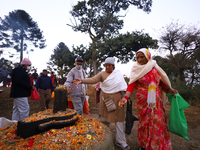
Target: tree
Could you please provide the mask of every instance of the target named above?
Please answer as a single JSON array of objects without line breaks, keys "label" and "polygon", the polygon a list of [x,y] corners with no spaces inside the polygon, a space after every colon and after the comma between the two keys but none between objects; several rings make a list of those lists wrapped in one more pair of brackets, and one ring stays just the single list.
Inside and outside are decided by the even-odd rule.
[{"label": "tree", "polygon": [[[157,44],[157,40],[152,39],[147,33],[143,33],[142,31],[136,31],[131,33],[127,32],[126,34],[120,34],[112,38],[106,39],[103,40],[105,41],[98,41],[96,44],[95,48],[99,53],[96,54],[97,62],[96,66],[99,72],[100,71],[102,70],[101,65],[107,57],[117,57],[117,61],[119,62],[126,63],[130,60],[134,58],[135,52],[139,49],[143,47],[150,48],[158,48]],[[76,55],[82,56],[84,59],[85,68],[89,69],[90,70],[86,73],[91,76],[94,75],[94,71],[92,65],[92,61],[91,57],[92,55],[92,51],[91,47],[88,48],[81,45],[78,47],[73,47],[73,53]]]},{"label": "tree", "polygon": [[70,11],[70,13],[74,19],[74,22],[66,25],[70,26],[74,31],[78,32],[78,31],[89,34],[90,39],[91,38],[92,42],[90,46],[91,56],[93,65],[94,73],[95,74],[97,74],[98,70],[97,63],[98,65],[98,54],[102,52],[98,49],[96,49],[98,42],[102,42],[106,39],[109,38],[114,35],[118,34],[118,32],[123,26],[123,20],[120,20],[120,17],[126,17],[119,14],[121,10],[125,10],[131,5],[133,5],[142,10],[148,13],[150,12],[150,8],[152,4],[152,0],[137,1],[133,0],[94,0],[89,0],[86,2],[85,0],[83,1],[79,1],[77,5],[73,6],[72,11]]},{"label": "tree", "polygon": [[[76,46],[75,48],[74,44],[72,48],[73,48],[72,52],[73,52],[75,57],[80,56],[82,57],[84,61],[83,66],[84,70],[85,70],[87,75],[89,76],[93,76],[94,75],[94,71],[92,65],[92,61],[91,59],[92,53],[91,49],[86,46],[85,46],[81,44],[80,46]],[[97,67],[100,71],[101,69],[100,64],[97,64]]]},{"label": "tree", "polygon": [[143,31],[136,31],[131,33],[127,32],[126,34],[120,34],[114,37],[107,39],[104,40],[104,42],[97,42],[97,46],[95,48],[99,50],[101,52],[97,54],[97,55],[100,61],[100,62],[104,61],[106,57],[114,57],[114,56],[118,58],[118,62],[121,61],[122,63],[126,63],[134,57],[136,51],[143,47],[150,48],[158,48],[157,44],[157,40],[153,39],[146,33],[141,32]]},{"label": "tree", "polygon": [[4,64],[5,65],[6,65],[8,71],[11,72],[12,72],[12,69],[17,65],[13,64],[13,62],[3,58],[1,58],[0,61],[0,68],[2,68]]},{"label": "tree", "polygon": [[164,58],[160,57],[157,57],[157,61],[160,66],[165,70],[172,80],[175,87],[178,87],[180,93],[186,97],[194,97],[194,93],[193,95],[194,89],[199,90],[200,78],[200,29],[199,29],[194,26],[189,26],[178,24],[177,22],[175,23],[171,23],[169,24],[162,30],[159,42],[160,42],[160,51],[168,52],[166,57]]},{"label": "tree", "polygon": [[199,64],[200,56],[196,54],[200,53],[200,29],[198,29],[194,26],[189,26],[181,25],[177,23],[169,23],[171,24],[167,25],[161,33],[160,41],[159,41],[161,45],[160,50],[167,51],[169,52],[168,59],[172,67],[176,68],[177,75],[176,78],[176,84],[180,81],[184,81],[188,83],[186,79],[189,75],[190,79],[189,84],[192,86],[195,81],[196,83],[199,79],[199,77],[197,74],[200,63]]},{"label": "tree", "polygon": [[63,80],[64,76],[65,75],[66,75],[74,65],[75,56],[73,54],[65,44],[66,43],[60,42],[57,46],[53,51],[53,54],[52,54],[49,62],[47,63],[48,65],[47,67],[49,71],[57,71],[59,75],[60,75]]},{"label": "tree", "polygon": [[42,32],[39,28],[37,22],[33,21],[33,20],[29,14],[23,10],[15,10],[11,12],[10,12],[8,16],[5,16],[5,18],[0,20],[1,21],[0,30],[0,39],[1,43],[0,48],[13,48],[18,52],[20,52],[20,62],[22,61],[23,57],[23,51],[26,51],[30,42],[37,48],[41,48],[39,49],[45,48],[45,41],[46,41],[43,36]]}]

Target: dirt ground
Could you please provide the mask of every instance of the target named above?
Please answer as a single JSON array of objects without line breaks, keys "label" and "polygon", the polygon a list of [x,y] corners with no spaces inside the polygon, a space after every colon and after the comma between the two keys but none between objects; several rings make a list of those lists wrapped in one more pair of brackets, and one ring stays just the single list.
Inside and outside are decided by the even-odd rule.
[{"label": "dirt ground", "polygon": [[[200,150],[200,125],[199,127],[200,121],[200,106],[190,106],[184,110],[187,121],[188,127],[188,136],[190,140],[189,142],[185,139],[170,132],[172,144],[173,150]],[[6,88],[0,87],[0,89],[1,89],[5,90],[0,94],[0,117],[5,117],[9,119],[11,119],[12,113],[13,99],[9,98],[10,88]],[[89,85],[88,94],[90,96],[89,100],[90,108],[90,112],[89,117],[94,118],[98,120],[99,119],[98,112],[98,105],[95,105],[94,98],[94,87]],[[131,150],[138,150],[139,146],[137,142],[137,128],[138,122],[137,120],[134,124],[132,131],[130,135],[126,135],[127,142],[131,148]],[[37,100],[29,100],[30,108],[30,115],[39,111],[39,101]],[[113,134],[113,141],[115,141],[115,125],[116,124],[112,123],[109,128]],[[170,102],[167,102],[166,108],[165,106],[167,118],[169,118],[170,107]],[[133,114],[137,116],[136,105],[136,101],[137,100],[133,99]],[[51,100],[50,104],[50,108],[53,108],[53,100]],[[120,150],[120,148],[116,146],[115,145],[115,150]]]}]

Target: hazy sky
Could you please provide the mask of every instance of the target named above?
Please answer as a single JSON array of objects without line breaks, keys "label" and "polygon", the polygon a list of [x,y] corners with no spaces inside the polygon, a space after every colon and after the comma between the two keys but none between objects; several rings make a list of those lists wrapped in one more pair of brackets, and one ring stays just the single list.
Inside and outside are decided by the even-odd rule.
[{"label": "hazy sky", "polygon": [[[47,66],[46,64],[49,60],[53,50],[60,42],[64,42],[68,46],[71,51],[72,49],[72,44],[77,46],[81,44],[87,45],[91,41],[88,35],[83,33],[78,32],[74,32],[70,27],[65,24],[70,23],[70,19],[71,17],[69,13],[73,5],[77,4],[77,0],[17,0],[0,0],[0,17],[2,18],[10,12],[19,9],[25,10],[33,19],[33,20],[37,22],[39,27],[43,32],[46,42],[47,47],[41,50],[33,48],[36,51],[30,52],[29,56],[25,52],[23,57],[29,57],[33,64],[38,70],[39,73]],[[179,20],[179,23],[189,25],[195,25],[200,29],[200,0],[153,0],[152,12],[148,14],[140,10],[133,6],[128,9],[126,17],[124,19],[124,28],[119,32],[123,33],[130,32],[137,30],[141,31],[140,30],[144,29],[144,32],[147,33],[154,38],[159,38],[159,30],[174,20]],[[116,64],[116,69],[118,69],[124,74],[129,75],[132,62],[125,65]],[[2,55],[3,58],[7,55]],[[33,47],[28,47],[30,49]]]}]

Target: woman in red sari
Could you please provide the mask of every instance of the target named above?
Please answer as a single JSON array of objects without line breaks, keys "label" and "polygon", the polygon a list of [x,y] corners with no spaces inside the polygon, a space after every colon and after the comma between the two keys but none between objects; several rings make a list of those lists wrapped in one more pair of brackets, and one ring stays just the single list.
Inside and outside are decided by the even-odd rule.
[{"label": "woman in red sari", "polygon": [[119,105],[125,104],[135,88],[136,92],[137,108],[139,122],[138,127],[138,135],[137,135],[139,146],[140,144],[140,150],[171,150],[172,148],[169,132],[168,133],[167,121],[163,104],[167,101],[166,93],[172,93],[175,97],[175,94],[179,92],[172,88],[169,80],[165,72],[157,65],[156,61],[152,60],[150,52],[145,48],[141,48],[143,49],[138,50],[136,54],[136,62],[133,66],[131,70],[130,81],[124,97],[120,100]]}]

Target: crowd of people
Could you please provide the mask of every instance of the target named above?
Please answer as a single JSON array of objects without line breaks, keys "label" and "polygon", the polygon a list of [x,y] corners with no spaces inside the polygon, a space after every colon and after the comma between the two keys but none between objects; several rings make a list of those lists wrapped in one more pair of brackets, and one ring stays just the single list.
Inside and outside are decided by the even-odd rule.
[{"label": "crowd of people", "polygon": [[[28,75],[27,72],[30,71],[31,67],[32,64],[30,60],[26,58],[24,58],[22,62],[17,67],[13,69],[11,74],[12,80],[12,84],[11,88],[10,97],[14,99],[13,107],[12,120],[17,120],[15,121],[22,120],[29,116],[30,109],[29,107],[28,98],[31,94],[31,90],[35,90],[35,88],[36,88],[40,96],[40,110],[43,111],[49,108],[49,103],[51,99],[51,94],[54,90],[54,85],[58,85],[53,82],[57,81],[55,80],[56,76],[55,75],[50,77],[46,74],[48,73],[46,69],[44,69],[42,73],[38,76],[36,69],[33,74],[29,73]],[[51,74],[53,75],[53,71]]]},{"label": "crowd of people", "polygon": [[[175,98],[175,94],[179,91],[173,89],[166,73],[158,65],[155,61],[151,59],[151,54],[145,47],[136,51],[136,61],[131,69],[130,80],[128,86],[121,72],[115,69],[115,60],[111,57],[106,58],[104,64],[105,70],[90,78],[86,78],[86,73],[82,66],[83,64],[83,58],[78,56],[75,60],[75,67],[71,69],[67,75],[66,81],[64,84],[67,88],[75,110],[81,115],[83,114],[83,106],[85,98],[87,94],[87,84],[97,84],[95,89],[98,94],[95,99],[96,103],[99,103],[99,111],[100,121],[104,124],[109,127],[110,123],[115,123],[116,135],[115,145],[125,150],[131,149],[126,140],[124,128],[124,124],[126,111],[126,103],[135,88],[137,103],[137,116],[139,121],[138,126],[138,133],[137,137],[140,150],[168,150],[172,149],[169,131],[168,132],[167,121],[165,113],[164,105],[167,100],[166,95],[167,93],[171,93]],[[48,73],[46,69],[43,70],[42,74],[38,75],[36,69],[33,74],[27,74],[27,70],[30,70],[32,64],[30,60],[25,58],[11,73],[12,81],[10,96],[14,99],[13,108],[12,120],[21,120],[29,116],[29,112],[30,110],[27,97],[31,96],[31,90],[37,90],[40,96],[40,110],[42,111],[49,108],[49,104],[51,97],[51,93],[57,85],[56,77],[52,71],[50,76],[47,75]],[[5,66],[0,70],[1,80],[9,73],[5,71]]]}]

